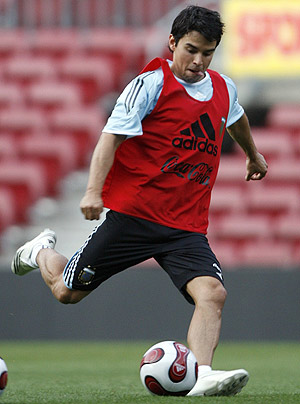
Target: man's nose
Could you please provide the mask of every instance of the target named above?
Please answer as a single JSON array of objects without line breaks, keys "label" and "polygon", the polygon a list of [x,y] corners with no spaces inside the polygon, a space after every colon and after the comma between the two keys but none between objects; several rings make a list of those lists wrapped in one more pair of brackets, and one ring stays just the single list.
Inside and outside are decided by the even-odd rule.
[{"label": "man's nose", "polygon": [[193,63],[198,66],[202,66],[203,64],[203,58],[201,54],[196,54],[194,57]]}]

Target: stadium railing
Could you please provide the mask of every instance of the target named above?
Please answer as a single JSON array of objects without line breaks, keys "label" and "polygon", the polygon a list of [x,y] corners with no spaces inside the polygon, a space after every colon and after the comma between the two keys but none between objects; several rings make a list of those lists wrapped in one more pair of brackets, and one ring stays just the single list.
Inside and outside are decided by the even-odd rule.
[{"label": "stadium railing", "polygon": [[[9,27],[35,28],[44,27],[70,28],[71,27],[92,28],[101,26],[112,27],[120,26],[141,27],[152,25],[155,23],[170,10],[179,5],[184,5],[188,2],[181,0],[53,0],[49,1],[41,0],[0,0],[0,26],[8,28]],[[203,0],[200,5],[215,5],[219,1],[211,1]]]}]

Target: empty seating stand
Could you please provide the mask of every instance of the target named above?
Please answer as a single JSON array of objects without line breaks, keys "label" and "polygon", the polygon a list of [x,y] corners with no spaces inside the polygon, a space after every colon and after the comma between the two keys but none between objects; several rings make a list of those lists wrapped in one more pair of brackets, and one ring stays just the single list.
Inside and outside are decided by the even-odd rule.
[{"label": "empty seating stand", "polygon": [[24,161],[20,164],[19,159],[12,159],[0,162],[0,191],[3,192],[10,193],[12,197],[13,202],[12,206],[14,207],[15,217],[17,222],[26,222],[29,207],[40,198],[46,195],[47,191],[45,181],[46,174],[41,165],[31,161]]},{"label": "empty seating stand", "polygon": [[[99,102],[103,95],[115,90],[117,81],[114,75],[116,70],[110,59],[91,54],[90,56],[81,48],[82,41],[79,37],[79,31],[69,30],[54,31],[41,29],[38,35],[32,31],[1,31],[0,46],[0,173],[1,208],[0,232],[10,224],[27,221],[29,207],[43,196],[57,196],[59,180],[72,171],[86,166],[103,127],[106,117]],[[12,201],[9,206],[6,221],[3,207],[9,200]],[[10,213],[13,208],[14,214]]]},{"label": "empty seating stand", "polygon": [[36,135],[23,138],[18,144],[18,156],[24,161],[29,160],[32,162],[36,162],[45,174],[45,179],[47,194],[53,196],[57,196],[58,189],[57,188],[60,179],[61,179],[77,167],[77,162],[78,158],[77,153],[77,146],[72,138],[64,136],[39,136]]},{"label": "empty seating stand", "polygon": [[4,231],[7,227],[15,223],[17,219],[17,210],[15,209],[14,202],[15,204],[13,192],[9,190],[10,189],[3,187],[2,189],[0,185],[0,232]]},{"label": "empty seating stand", "polygon": [[246,182],[244,178],[246,170],[245,157],[242,151],[237,147],[233,155],[224,155],[221,159],[219,174],[212,196],[209,233],[212,246],[215,246],[217,255],[227,268],[232,269],[243,266],[259,266],[267,268],[288,268],[300,266],[299,254],[300,244],[300,114],[300,105],[276,105],[270,110],[267,120],[267,126],[260,128],[253,128],[252,133],[259,151],[266,157],[269,167],[268,174],[264,180]]},{"label": "empty seating stand", "polygon": [[[147,61],[146,41],[160,41],[150,29],[135,28],[134,30],[106,27],[88,30],[41,28],[38,32],[27,30],[0,30],[0,233],[12,223],[23,223],[27,220],[28,208],[42,196],[57,196],[59,180],[73,170],[86,167],[107,118],[101,106],[101,99],[111,92],[119,92],[141,69]],[[287,268],[299,265],[300,259],[300,105],[282,105],[273,106],[269,113],[266,127],[252,129],[259,150],[266,156],[269,166],[269,173],[262,182],[246,182],[244,178],[246,173],[245,156],[238,148],[230,155],[222,156],[218,177],[212,197],[208,237],[212,246],[221,262],[228,269],[258,265],[268,268]],[[146,20],[151,20],[151,13],[155,11],[150,0],[143,9]],[[134,20],[142,10],[135,7],[128,17]],[[170,57],[166,44],[161,44],[164,56]],[[107,2],[108,8],[113,8],[112,3]],[[96,6],[95,15],[100,10]]]}]

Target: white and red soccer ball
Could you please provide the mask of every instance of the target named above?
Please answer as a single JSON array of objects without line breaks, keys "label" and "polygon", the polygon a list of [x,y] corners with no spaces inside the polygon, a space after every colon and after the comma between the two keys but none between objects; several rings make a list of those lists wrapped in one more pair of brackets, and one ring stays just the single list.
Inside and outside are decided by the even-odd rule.
[{"label": "white and red soccer ball", "polygon": [[192,389],[196,382],[198,368],[196,359],[193,353],[184,345],[175,341],[163,341],[152,346],[143,356],[140,366],[140,374],[141,380],[145,388],[151,393],[157,395],[165,395],[184,396]]},{"label": "white and red soccer ball", "polygon": [[0,397],[4,391],[5,388],[7,384],[7,374],[8,370],[4,360],[0,357]]}]

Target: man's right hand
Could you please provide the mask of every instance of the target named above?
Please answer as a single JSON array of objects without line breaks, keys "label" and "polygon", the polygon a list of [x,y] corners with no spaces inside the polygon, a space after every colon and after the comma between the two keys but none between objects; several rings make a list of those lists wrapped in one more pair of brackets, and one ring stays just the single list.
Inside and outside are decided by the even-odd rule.
[{"label": "man's right hand", "polygon": [[98,195],[91,193],[86,193],[82,199],[80,203],[80,208],[86,220],[99,220],[101,214],[103,210],[103,203],[102,198]]}]

